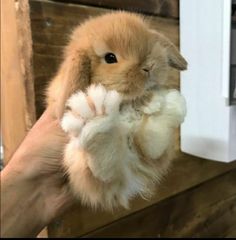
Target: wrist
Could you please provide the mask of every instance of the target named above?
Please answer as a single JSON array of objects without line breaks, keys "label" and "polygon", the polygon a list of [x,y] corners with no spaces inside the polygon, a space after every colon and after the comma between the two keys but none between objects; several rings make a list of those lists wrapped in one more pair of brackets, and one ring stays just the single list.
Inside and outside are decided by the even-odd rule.
[{"label": "wrist", "polygon": [[[33,184],[24,178],[24,174],[20,171],[13,168],[6,166],[1,175],[1,191],[5,193],[1,195],[1,235],[5,237],[23,237],[36,236],[39,231],[45,226],[45,220],[41,214],[43,207],[43,203],[39,192],[37,187]],[[26,229],[29,229],[29,223],[30,225],[30,232],[25,233]],[[14,212],[14,218],[12,215]]]},{"label": "wrist", "polygon": [[[15,200],[17,196],[19,202],[24,201],[22,205],[22,212],[26,211],[34,213],[34,217],[38,216],[37,217],[38,223],[42,228],[47,225],[62,213],[72,204],[72,197],[66,185],[62,186],[64,183],[58,183],[59,181],[54,180],[59,177],[58,172],[50,174],[41,173],[35,174],[31,167],[24,164],[18,164],[23,159],[27,159],[24,157],[20,157],[20,154],[14,157],[4,169],[2,179],[5,187],[2,187],[1,191],[5,192],[5,189],[9,189],[10,184],[14,189]],[[58,192],[58,188],[60,189]]]}]

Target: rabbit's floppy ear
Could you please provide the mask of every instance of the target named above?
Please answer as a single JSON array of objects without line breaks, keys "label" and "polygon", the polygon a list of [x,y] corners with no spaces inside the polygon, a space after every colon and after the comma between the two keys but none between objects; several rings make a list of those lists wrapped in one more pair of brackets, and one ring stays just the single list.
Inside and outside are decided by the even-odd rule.
[{"label": "rabbit's floppy ear", "polygon": [[[64,112],[67,99],[77,90],[85,90],[88,86],[90,82],[91,68],[91,62],[90,58],[85,50],[78,50],[67,54],[64,61],[61,66],[57,75],[54,79],[49,89],[48,94],[54,94],[54,99],[56,103],[56,114],[58,118],[61,118]],[[57,89],[56,93],[52,92]]]},{"label": "rabbit's floppy ear", "polygon": [[150,30],[152,34],[154,34],[155,37],[159,44],[166,48],[168,57],[168,62],[170,66],[179,70],[186,70],[187,68],[187,62],[184,58],[180,53],[174,44],[167,38],[163,35],[154,30]]}]

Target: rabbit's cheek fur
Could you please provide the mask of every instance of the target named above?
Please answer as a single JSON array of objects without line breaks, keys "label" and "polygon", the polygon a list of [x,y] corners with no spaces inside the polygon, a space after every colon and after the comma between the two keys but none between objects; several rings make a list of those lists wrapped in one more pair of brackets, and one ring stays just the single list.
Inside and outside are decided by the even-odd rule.
[{"label": "rabbit's cheek fur", "polygon": [[102,66],[101,68],[97,69],[94,75],[93,74],[92,82],[97,84],[100,83],[105,86],[108,90],[115,90],[121,94],[125,99],[133,99],[140,96],[144,93],[145,87],[146,82],[148,81],[148,77],[145,74],[141,73],[141,71],[140,67],[136,67],[134,66],[127,69],[121,66],[110,66],[104,67]]}]

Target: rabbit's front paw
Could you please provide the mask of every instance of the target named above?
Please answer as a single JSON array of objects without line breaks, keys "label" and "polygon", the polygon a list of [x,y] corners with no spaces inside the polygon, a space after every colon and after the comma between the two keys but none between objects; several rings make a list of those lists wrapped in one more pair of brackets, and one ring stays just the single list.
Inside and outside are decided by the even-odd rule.
[{"label": "rabbit's front paw", "polygon": [[163,96],[162,96],[157,93],[155,93],[152,97],[149,103],[143,106],[142,106],[141,110],[144,114],[151,115],[155,113],[160,112],[163,104],[164,100]]},{"label": "rabbit's front paw", "polygon": [[174,90],[170,90],[166,96],[165,107],[164,111],[170,115],[171,115],[175,116],[179,123],[182,123],[186,114],[186,103],[185,98],[181,95],[179,91],[172,89]]},{"label": "rabbit's front paw", "polygon": [[[69,98],[67,102],[67,106],[69,107],[69,111],[66,112],[63,117],[61,123],[63,130],[73,136],[77,136],[81,134],[81,130],[83,129],[92,122],[96,121],[98,130],[99,130],[99,123],[104,123],[105,118],[107,123],[112,121],[119,112],[119,107],[121,102],[121,98],[119,94],[115,91],[107,91],[103,86],[99,84],[100,85],[92,85],[88,88],[86,92],[79,91],[74,94]],[[106,124],[107,127],[110,124]]]}]

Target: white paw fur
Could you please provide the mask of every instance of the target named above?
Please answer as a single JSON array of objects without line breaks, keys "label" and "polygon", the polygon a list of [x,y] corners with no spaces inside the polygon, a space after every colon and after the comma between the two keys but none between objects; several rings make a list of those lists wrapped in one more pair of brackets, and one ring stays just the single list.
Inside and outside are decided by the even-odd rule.
[{"label": "white paw fur", "polygon": [[[64,164],[67,170],[72,189],[75,195],[85,204],[95,207],[99,206],[107,209],[111,209],[118,206],[128,207],[130,199],[137,195],[145,197],[149,196],[152,192],[152,184],[160,179],[164,170],[169,166],[169,161],[167,158],[161,169],[158,164],[158,160],[168,148],[173,135],[173,126],[177,126],[182,120],[185,114],[185,102],[182,96],[176,91],[172,90],[155,92],[153,97],[149,105],[143,108],[143,112],[149,116],[145,126],[141,126],[142,118],[133,113],[134,109],[130,110],[130,106],[122,112],[118,112],[121,101],[120,95],[114,91],[108,91],[101,85],[93,85],[84,93],[80,91],[71,96],[67,103],[70,110],[65,113],[61,123],[62,127],[71,137],[70,141],[66,147],[65,152]],[[135,132],[147,158],[157,162],[157,168],[153,167],[153,162],[149,165],[143,163],[135,149],[135,147],[128,144],[127,139],[132,139],[134,136]],[[127,120],[132,121],[127,124]]]},{"label": "white paw fur", "polygon": [[176,89],[166,90],[162,89],[162,90],[153,90],[153,96],[149,104],[141,109],[144,113],[150,115],[142,127],[141,131],[137,132],[138,139],[146,156],[152,159],[156,159],[160,158],[163,154],[169,147],[173,140],[173,129],[179,126],[183,121],[186,114],[186,105],[184,97]]},{"label": "white paw fur", "polygon": [[75,195],[79,197],[84,203],[94,207],[99,206],[110,209],[116,205],[120,205],[127,207],[127,201],[128,197],[120,193],[122,186],[122,181],[125,177],[123,174],[125,140],[122,135],[118,125],[118,116],[121,99],[120,95],[115,91],[108,91],[101,85],[93,85],[87,89],[86,93],[80,91],[72,95],[68,100],[67,104],[70,109],[64,116],[61,122],[62,128],[72,137],[66,147],[64,157],[64,164],[67,170],[72,189]]},{"label": "white paw fur", "polygon": [[175,125],[178,125],[182,123],[183,122],[186,115],[186,103],[185,99],[180,93],[180,92],[174,89],[172,89],[168,91],[168,92],[165,99],[165,104],[164,113],[173,116],[175,119],[175,121],[173,119],[173,123],[175,122]]},{"label": "white paw fur", "polygon": [[[115,91],[107,91],[103,86],[99,84],[100,85],[93,85],[88,88],[86,93],[79,91],[73,94],[67,101],[67,105],[70,109],[70,111],[66,112],[61,121],[61,125],[63,130],[71,135],[76,136],[80,133],[81,129],[93,119],[101,117],[100,118],[104,117],[111,118],[118,114],[120,102],[121,102],[121,98],[119,94]],[[88,98],[92,100],[93,108],[89,104]]]}]

